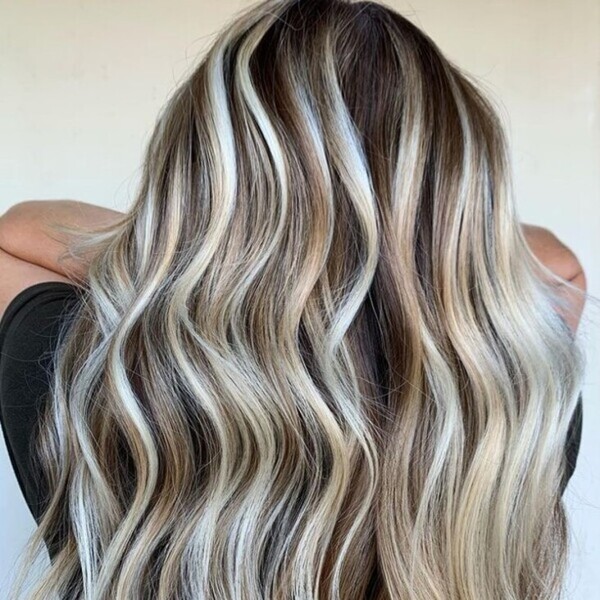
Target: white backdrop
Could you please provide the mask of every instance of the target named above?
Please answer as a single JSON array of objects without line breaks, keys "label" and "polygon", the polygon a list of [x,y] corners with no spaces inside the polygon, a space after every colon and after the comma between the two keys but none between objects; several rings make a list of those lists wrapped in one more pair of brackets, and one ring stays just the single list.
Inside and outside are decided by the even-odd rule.
[{"label": "white backdrop", "polygon": [[[0,0],[0,212],[21,199],[75,198],[122,210],[129,205],[138,177],[142,149],[161,105],[222,23],[249,2],[242,0],[126,0]],[[600,2],[596,0],[415,0],[388,2],[427,32],[454,62],[479,77],[502,104],[513,152],[518,207],[522,220],[548,227],[576,252],[586,270],[590,292],[600,298]],[[579,333],[588,349],[588,373],[584,391],[584,425],[579,463],[565,496],[571,522],[573,544],[567,597],[576,600],[600,598],[600,424],[599,391],[600,312],[588,304]],[[33,529],[33,522],[21,497],[3,444],[0,440],[0,597],[11,576],[15,560]]]}]

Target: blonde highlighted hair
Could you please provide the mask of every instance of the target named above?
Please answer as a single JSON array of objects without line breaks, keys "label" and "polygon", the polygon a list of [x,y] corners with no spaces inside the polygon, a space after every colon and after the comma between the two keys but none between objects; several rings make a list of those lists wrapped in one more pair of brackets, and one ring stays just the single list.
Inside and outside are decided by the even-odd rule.
[{"label": "blonde highlighted hair", "polygon": [[509,151],[497,109],[473,79],[446,58],[432,40],[402,15],[378,3],[335,0],[267,0],[239,13],[218,35],[202,60],[168,100],[148,143],[141,182],[133,206],[119,224],[87,234],[72,251],[95,248],[76,317],[63,329],[53,371],[52,394],[38,447],[52,492],[31,547],[51,546],[52,563],[30,592],[31,599],[156,600],[543,600],[560,596],[568,549],[567,522],[562,502],[566,439],[583,377],[584,355],[557,310],[556,278],[536,260],[524,238],[514,205]]}]

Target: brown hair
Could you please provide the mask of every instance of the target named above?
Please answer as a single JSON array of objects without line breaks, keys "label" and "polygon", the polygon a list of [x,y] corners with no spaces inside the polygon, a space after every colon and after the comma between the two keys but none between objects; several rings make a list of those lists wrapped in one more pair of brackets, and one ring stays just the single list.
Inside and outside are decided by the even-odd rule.
[{"label": "brown hair", "polygon": [[554,307],[554,290],[535,275],[541,266],[525,244],[513,203],[507,145],[497,111],[472,79],[447,59],[427,35],[394,10],[373,2],[267,0],[239,14],[223,30],[193,73],[181,84],[161,114],[147,149],[140,188],[128,216],[112,229],[91,233],[86,243],[100,249],[90,268],[84,303],[57,356],[51,406],[41,447],[53,493],[36,539],[47,537],[63,516],[69,524],[65,540],[32,597],[42,600],[57,592],[87,599],[303,599],[526,600],[555,598],[560,591],[567,549],[566,522],[561,497],[565,442],[582,375],[582,356]]}]

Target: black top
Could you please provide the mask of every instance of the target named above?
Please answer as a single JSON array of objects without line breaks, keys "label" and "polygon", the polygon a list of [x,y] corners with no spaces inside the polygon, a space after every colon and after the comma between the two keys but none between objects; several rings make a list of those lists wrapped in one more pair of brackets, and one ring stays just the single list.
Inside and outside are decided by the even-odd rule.
[{"label": "black top", "polygon": [[[79,297],[79,288],[72,284],[54,281],[37,283],[21,291],[10,303],[0,321],[0,420],[10,459],[24,497],[34,518],[38,521],[45,497],[40,478],[36,475],[35,466],[31,461],[33,455],[31,445],[40,413],[43,408],[50,381],[50,359],[62,320],[67,318]],[[576,410],[569,431],[569,439],[566,447],[567,469],[563,487],[563,492],[575,468],[580,445],[582,424],[582,400],[580,395]]]}]

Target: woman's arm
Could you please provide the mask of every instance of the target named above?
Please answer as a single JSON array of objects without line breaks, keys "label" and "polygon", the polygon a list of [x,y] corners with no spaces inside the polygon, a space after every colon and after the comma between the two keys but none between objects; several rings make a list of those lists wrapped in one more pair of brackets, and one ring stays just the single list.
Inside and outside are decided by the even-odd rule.
[{"label": "woman's arm", "polygon": [[125,213],[79,201],[69,200],[28,200],[13,205],[0,218],[0,316],[4,311],[7,305],[19,292],[33,284],[44,281],[59,281],[72,282],[86,277],[87,263],[67,258],[59,262],[59,258],[65,251],[70,241],[69,235],[54,231],[48,224],[56,223],[88,229],[108,225],[123,218]]},{"label": "woman's arm", "polygon": [[59,257],[65,250],[70,240],[67,235],[55,231],[48,225],[52,222],[84,228],[91,228],[107,225],[123,218],[124,213],[80,201],[70,200],[29,200],[13,205],[0,218],[0,249],[19,259],[45,268],[68,278],[77,278],[85,276],[86,265],[72,260],[66,259],[59,263]]},{"label": "woman's arm", "polygon": [[[570,248],[563,243],[548,229],[538,226],[526,224],[522,224],[522,228],[529,246],[537,258],[550,270],[576,287],[585,292],[587,288],[586,277],[582,266],[577,257]],[[585,297],[563,286],[561,293],[569,302],[573,309],[562,316],[575,334],[585,305]]]}]

